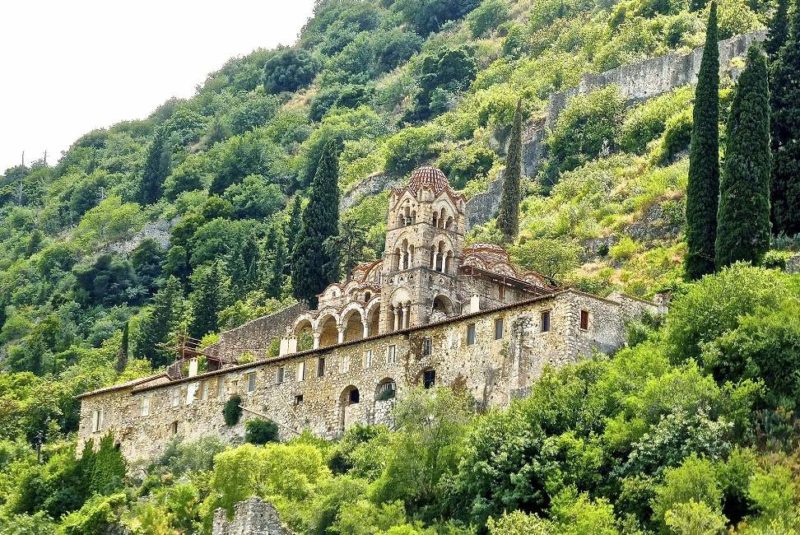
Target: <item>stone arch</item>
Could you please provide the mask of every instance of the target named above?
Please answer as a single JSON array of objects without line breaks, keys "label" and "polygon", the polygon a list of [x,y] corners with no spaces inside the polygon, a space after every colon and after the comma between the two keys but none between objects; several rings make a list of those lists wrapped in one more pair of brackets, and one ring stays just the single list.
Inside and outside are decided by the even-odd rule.
[{"label": "stone arch", "polygon": [[358,410],[360,402],[360,393],[357,387],[353,385],[349,385],[342,390],[339,398],[340,432],[344,431],[353,424],[357,422],[360,412]]},{"label": "stone arch", "polygon": [[380,318],[380,309],[381,301],[379,297],[375,297],[365,308],[365,316],[368,327],[367,336],[373,336],[379,334]]},{"label": "stone arch", "polygon": [[297,342],[296,349],[300,351],[308,350],[313,348],[314,336],[314,322],[312,317],[307,314],[303,314],[296,319],[292,328],[292,334],[295,338]]},{"label": "stone arch", "polygon": [[365,317],[360,303],[349,303],[343,310],[341,314],[341,322],[340,326],[343,332],[343,342],[358,340],[364,338],[364,327]]},{"label": "stone arch", "polygon": [[434,299],[432,305],[432,314],[438,313],[445,316],[443,317],[448,317],[454,314],[455,310],[454,304],[450,298],[442,294],[438,294]]},{"label": "stone arch", "polygon": [[382,401],[387,401],[396,397],[396,388],[397,390],[396,382],[391,378],[387,377],[380,380],[376,386],[375,395],[375,400],[379,402]]},{"label": "stone arch", "polygon": [[326,313],[328,314],[321,315],[317,322],[317,327],[316,331],[319,341],[319,347],[326,347],[337,344],[339,340],[338,333],[338,328],[339,322],[337,316],[331,313]]},{"label": "stone arch", "polygon": [[410,326],[411,294],[406,288],[401,287],[396,289],[390,298],[389,303],[389,320],[390,330],[395,331],[406,328]]}]

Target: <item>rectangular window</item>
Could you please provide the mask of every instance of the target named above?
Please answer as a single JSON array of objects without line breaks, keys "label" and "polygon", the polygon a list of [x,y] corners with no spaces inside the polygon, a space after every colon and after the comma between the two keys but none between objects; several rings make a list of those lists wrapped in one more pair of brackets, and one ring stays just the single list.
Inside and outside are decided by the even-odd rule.
[{"label": "rectangular window", "polygon": [[589,326],[589,311],[585,310],[581,310],[580,313],[580,329],[583,330],[588,330]]},{"label": "rectangular window", "polygon": [[372,364],[373,355],[373,351],[368,349],[365,353],[364,358],[364,368],[370,368]]},{"label": "rectangular window", "polygon": [[301,394],[297,395],[295,395],[294,400],[294,405],[297,406],[302,404],[303,402],[303,395]]},{"label": "rectangular window", "polygon": [[177,435],[178,431],[178,423],[177,421],[173,421],[171,425],[171,432],[173,435]]},{"label": "rectangular window", "polygon": [[305,379],[305,362],[299,362],[297,368],[297,372],[296,377],[298,382],[304,381]]},{"label": "rectangular window", "polygon": [[171,391],[171,406],[174,407],[178,407],[180,404],[180,388],[176,388]]},{"label": "rectangular window", "polygon": [[425,389],[431,389],[435,384],[435,375],[436,377],[435,370],[427,370],[423,372],[423,385]]},{"label": "rectangular window", "polygon": [[224,379],[223,377],[219,377],[217,381],[217,395],[220,400],[224,399],[226,394],[225,389],[225,384]]},{"label": "rectangular window", "polygon": [[189,405],[194,402],[199,385],[195,383],[189,384],[187,388],[186,405]]},{"label": "rectangular window", "polygon": [[146,396],[141,399],[141,416],[145,417],[149,416],[150,412],[150,396]]},{"label": "rectangular window", "polygon": [[209,392],[210,388],[209,381],[205,381],[202,383],[201,398],[203,400],[207,400],[209,397]]},{"label": "rectangular window", "polygon": [[340,373],[345,374],[349,372],[350,364],[350,356],[346,356],[341,359],[340,368]]},{"label": "rectangular window", "polygon": [[396,363],[396,345],[390,345],[388,348],[387,359],[387,363],[391,364]]},{"label": "rectangular window", "polygon": [[467,345],[474,345],[476,341],[476,326],[473,322],[473,324],[469,324],[467,327]]},{"label": "rectangular window", "polygon": [[323,357],[319,357],[317,363],[317,377],[324,377],[325,373],[325,358]]},{"label": "rectangular window", "polygon": [[545,311],[541,313],[541,332],[549,332],[551,327],[550,325],[551,321],[551,315],[550,311]]},{"label": "rectangular window", "polygon": [[276,380],[277,384],[281,384],[284,382],[285,378],[285,368],[286,367],[282,366],[278,368],[277,372],[277,376]]},{"label": "rectangular window", "polygon": [[252,394],[256,389],[256,372],[252,372],[247,374],[247,390],[248,394]]},{"label": "rectangular window", "polygon": [[505,287],[503,286],[499,286],[499,292],[498,290],[499,300],[501,303],[504,302],[505,296]]},{"label": "rectangular window", "polygon": [[92,418],[92,432],[98,432],[102,428],[103,420],[103,409],[97,409],[93,411]]},{"label": "rectangular window", "polygon": [[503,339],[504,333],[504,318],[499,318],[495,319],[494,326],[495,336],[495,340]]},{"label": "rectangular window", "polygon": [[432,351],[432,339],[429,337],[424,337],[422,341],[422,356],[427,356],[431,355]]}]

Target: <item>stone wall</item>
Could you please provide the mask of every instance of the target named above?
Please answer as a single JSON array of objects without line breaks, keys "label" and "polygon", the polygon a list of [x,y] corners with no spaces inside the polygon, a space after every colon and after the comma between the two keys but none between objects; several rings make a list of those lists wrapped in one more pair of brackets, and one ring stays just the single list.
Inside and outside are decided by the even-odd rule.
[{"label": "stone wall", "polygon": [[[567,290],[541,298],[424,326],[225,369],[160,385],[139,385],[82,398],[79,438],[82,443],[112,431],[126,458],[132,461],[152,459],[162,453],[166,444],[176,437],[191,441],[211,434],[233,443],[241,442],[246,419],[266,416],[278,424],[282,440],[308,429],[321,437],[334,438],[353,423],[389,423],[393,400],[382,400],[378,393],[384,384],[393,382],[399,399],[414,385],[420,384],[426,372],[434,371],[436,385],[461,385],[483,406],[506,406],[512,398],[531,386],[547,366],[562,366],[598,351],[611,352],[623,345],[625,333],[621,303]],[[227,427],[221,414],[225,401],[235,394],[241,395],[244,414],[238,425]],[[103,423],[96,432],[92,432],[93,411],[104,410]],[[542,332],[542,312],[550,312],[550,332]],[[656,311],[655,305],[639,302],[629,305],[633,309]],[[580,329],[581,309],[589,313],[589,329]],[[357,389],[358,407],[353,407],[350,391]],[[502,335],[496,339],[497,320],[503,323]],[[474,324],[475,342],[469,344],[468,335]]]},{"label": "stone wall", "polygon": [[280,311],[267,316],[261,317],[244,324],[234,329],[221,333],[218,342],[205,349],[207,353],[221,358],[228,363],[245,352],[251,353],[257,358],[267,358],[266,352],[273,340],[282,338],[286,331],[297,317],[307,311],[308,307],[302,303],[297,303]]},{"label": "stone wall", "polygon": [[213,523],[213,535],[292,535],[293,533],[283,525],[276,510],[272,504],[263,502],[259,497],[253,497],[238,503],[234,507],[234,516],[232,520],[228,520],[225,510],[220,508],[215,511]]}]

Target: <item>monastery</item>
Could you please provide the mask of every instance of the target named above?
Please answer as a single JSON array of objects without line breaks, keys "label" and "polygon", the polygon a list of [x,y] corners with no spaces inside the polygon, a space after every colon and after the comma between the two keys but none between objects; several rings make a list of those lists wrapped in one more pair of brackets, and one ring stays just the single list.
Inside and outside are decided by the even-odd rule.
[{"label": "monastery", "polygon": [[[354,423],[391,425],[393,404],[412,387],[452,386],[469,392],[479,407],[507,406],[513,398],[526,395],[545,367],[573,363],[596,352],[611,353],[625,344],[626,323],[645,314],[663,313],[661,306],[618,294],[603,298],[560,286],[543,275],[516,269],[504,248],[488,244],[465,246],[466,198],[450,188],[447,178],[438,168],[422,167],[413,172],[406,186],[391,190],[384,258],[357,266],[345,282],[332,284],[319,295],[317,310],[308,310],[299,305],[222,334],[218,343],[201,351],[187,351],[164,373],[82,394],[79,437],[82,444],[111,432],[128,461],[148,460],[160,455],[171,440],[194,440],[211,434],[233,442],[242,440],[245,421],[252,418],[272,419],[279,427],[281,438],[286,440],[307,429],[320,436],[333,439]],[[242,419],[230,427],[223,420],[223,406],[237,394],[241,398]],[[280,340],[278,356],[269,357],[269,346]]]}]

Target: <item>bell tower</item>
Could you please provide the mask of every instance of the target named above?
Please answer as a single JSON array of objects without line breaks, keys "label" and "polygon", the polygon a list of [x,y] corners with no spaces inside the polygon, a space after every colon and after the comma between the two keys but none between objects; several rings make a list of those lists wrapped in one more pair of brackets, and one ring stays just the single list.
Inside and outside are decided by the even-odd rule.
[{"label": "bell tower", "polygon": [[465,229],[465,198],[451,189],[444,172],[432,167],[421,167],[413,172],[406,187],[393,189],[390,195],[382,278],[381,332],[390,332],[428,323],[460,312],[462,298],[458,294],[457,276],[461,261]]}]

